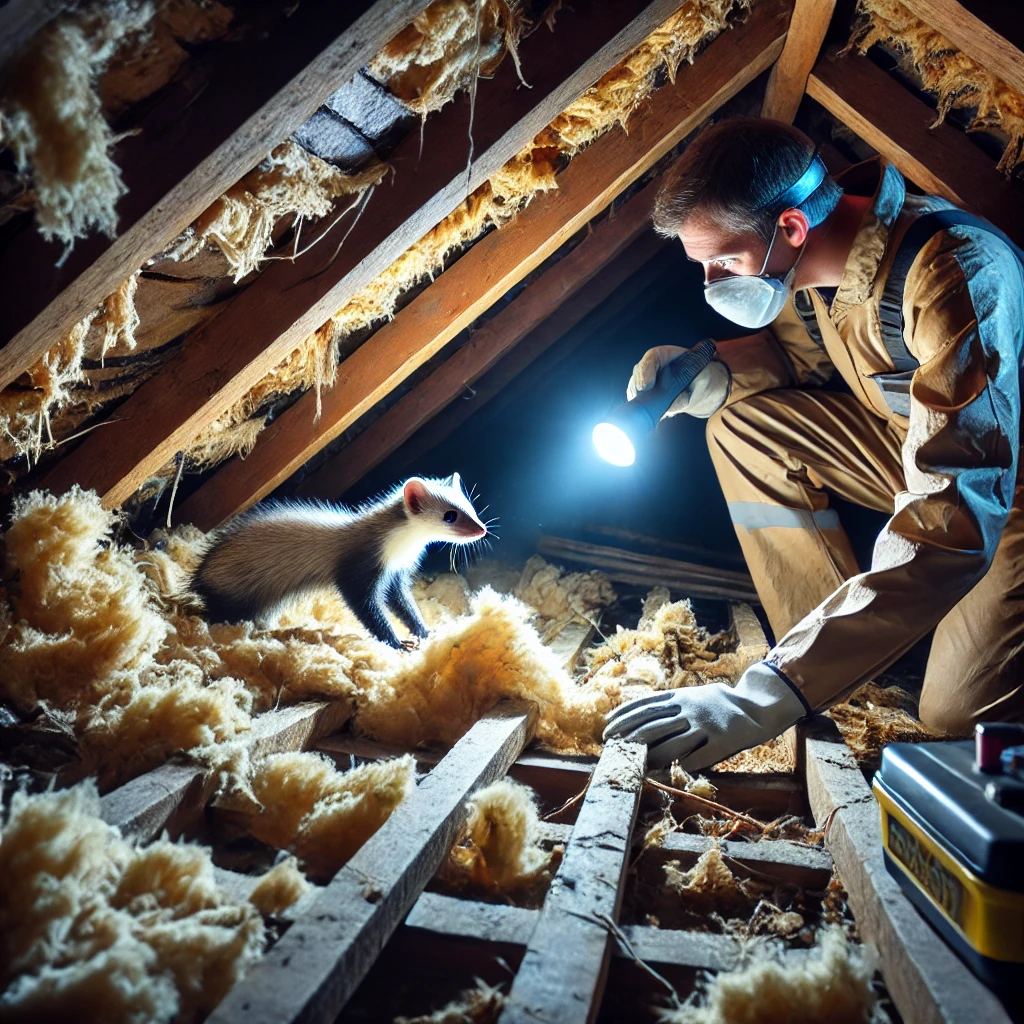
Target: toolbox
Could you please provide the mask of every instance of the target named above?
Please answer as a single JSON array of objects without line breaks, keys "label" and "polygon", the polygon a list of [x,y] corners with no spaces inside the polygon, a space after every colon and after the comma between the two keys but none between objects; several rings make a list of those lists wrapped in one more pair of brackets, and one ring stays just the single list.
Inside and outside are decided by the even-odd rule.
[{"label": "toolbox", "polygon": [[881,809],[885,865],[912,901],[980,978],[1013,1003],[1021,1002],[1024,989],[1024,726],[979,725],[975,742],[896,743],[886,747],[872,786]]}]

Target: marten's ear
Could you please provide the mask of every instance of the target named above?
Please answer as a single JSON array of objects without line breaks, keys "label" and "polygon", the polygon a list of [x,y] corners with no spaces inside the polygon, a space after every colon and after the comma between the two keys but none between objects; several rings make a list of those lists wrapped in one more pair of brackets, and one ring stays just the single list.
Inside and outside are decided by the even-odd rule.
[{"label": "marten's ear", "polygon": [[405,482],[403,492],[404,501],[408,510],[414,515],[420,513],[428,496],[428,490],[426,484],[421,478],[413,477]]},{"label": "marten's ear", "polygon": [[462,489],[462,484],[460,475],[456,472],[448,478],[448,483],[453,489],[461,491]]}]

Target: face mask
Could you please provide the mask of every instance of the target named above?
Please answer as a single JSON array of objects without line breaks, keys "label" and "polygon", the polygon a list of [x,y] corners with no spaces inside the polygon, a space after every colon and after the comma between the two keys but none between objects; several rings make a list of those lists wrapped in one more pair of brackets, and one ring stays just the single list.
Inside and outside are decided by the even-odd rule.
[{"label": "face mask", "polygon": [[793,266],[782,279],[767,275],[765,271],[778,230],[777,225],[760,272],[757,276],[728,276],[705,283],[704,290],[705,299],[714,310],[734,323],[749,329],[759,329],[771,323],[779,314],[792,292],[796,269],[803,254],[806,242],[801,247]]},{"label": "face mask", "polygon": [[[762,328],[772,322],[779,314],[792,291],[796,269],[806,246],[806,238],[793,266],[783,279],[766,275],[765,271],[778,231],[777,223],[761,271],[757,276],[727,276],[704,284],[705,300],[715,311],[740,326],[754,330]],[[779,211],[799,206],[817,189],[827,174],[824,164],[815,152],[808,167],[796,181],[766,205]]]}]

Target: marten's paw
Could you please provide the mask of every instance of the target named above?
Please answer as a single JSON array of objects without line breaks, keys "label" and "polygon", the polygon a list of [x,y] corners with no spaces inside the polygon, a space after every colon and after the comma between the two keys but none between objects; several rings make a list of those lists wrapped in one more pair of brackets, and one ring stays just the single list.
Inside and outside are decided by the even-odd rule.
[{"label": "marten's paw", "polygon": [[401,641],[401,646],[402,648],[410,651],[419,649],[420,645],[420,638],[416,636],[411,636]]}]

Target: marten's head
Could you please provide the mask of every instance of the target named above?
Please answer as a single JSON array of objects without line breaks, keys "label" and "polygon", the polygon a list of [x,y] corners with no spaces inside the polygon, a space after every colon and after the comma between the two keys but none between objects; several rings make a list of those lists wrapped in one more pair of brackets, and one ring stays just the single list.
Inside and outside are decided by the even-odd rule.
[{"label": "marten's head", "polygon": [[488,529],[477,514],[458,473],[453,473],[450,477],[441,479],[414,477],[404,483],[402,491],[406,514],[429,538],[429,542],[445,542],[455,544],[466,544],[481,540],[488,536]]}]

